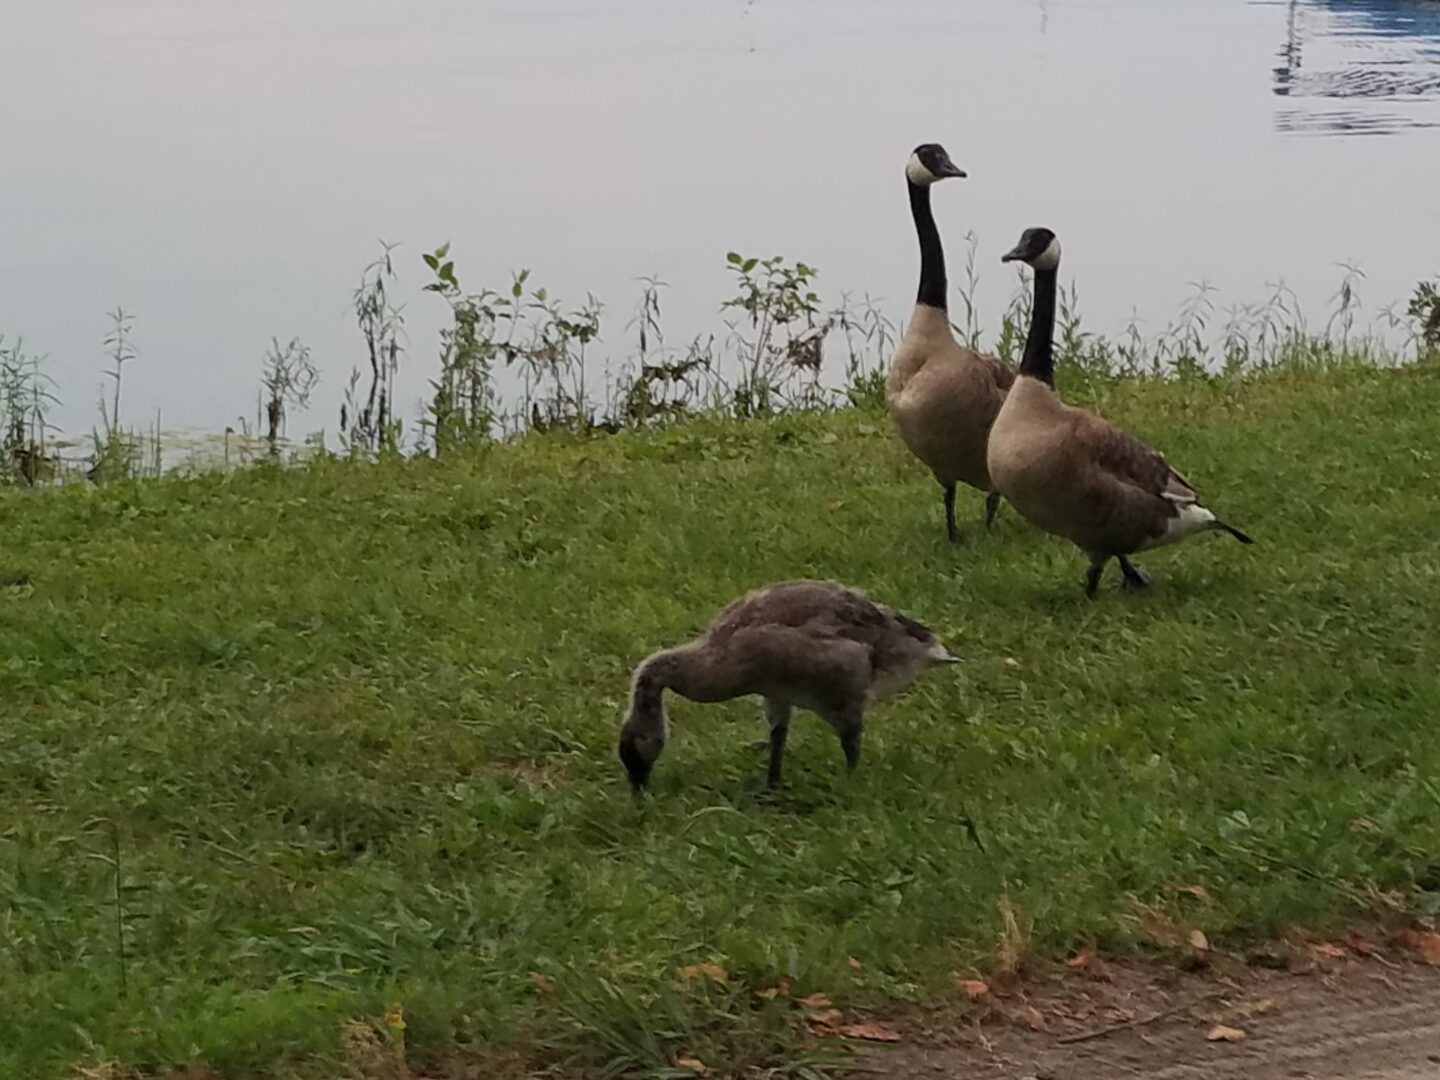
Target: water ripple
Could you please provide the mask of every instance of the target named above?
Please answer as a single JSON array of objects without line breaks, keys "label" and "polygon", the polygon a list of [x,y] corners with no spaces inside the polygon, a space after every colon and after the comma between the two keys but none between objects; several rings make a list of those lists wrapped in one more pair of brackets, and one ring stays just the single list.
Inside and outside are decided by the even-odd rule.
[{"label": "water ripple", "polygon": [[1440,127],[1440,4],[1432,0],[1287,0],[1283,41],[1273,73],[1272,94],[1287,101],[1275,111],[1276,129],[1289,134],[1348,135],[1383,135]]}]

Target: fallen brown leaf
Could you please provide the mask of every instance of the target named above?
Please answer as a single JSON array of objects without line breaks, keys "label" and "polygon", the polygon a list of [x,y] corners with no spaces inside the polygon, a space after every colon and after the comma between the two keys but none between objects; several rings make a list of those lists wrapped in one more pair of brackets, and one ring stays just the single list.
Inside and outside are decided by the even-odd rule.
[{"label": "fallen brown leaf", "polygon": [[1243,1030],[1223,1025],[1217,1025],[1209,1031],[1206,1037],[1209,1042],[1237,1042],[1242,1041],[1246,1038],[1246,1034]]},{"label": "fallen brown leaf", "polygon": [[1039,1010],[1032,1006],[1027,1006],[1025,1012],[1026,1021],[1031,1030],[1042,1033],[1048,1031],[1048,1026],[1044,1016]]},{"label": "fallen brown leaf", "polygon": [[1434,932],[1410,929],[1402,932],[1397,936],[1400,943],[1415,952],[1428,964],[1435,966],[1440,966],[1440,935]]},{"label": "fallen brown leaf", "polygon": [[793,984],[792,978],[784,975],[776,986],[761,989],[755,992],[757,996],[765,1000],[773,1000],[778,996],[789,997]]},{"label": "fallen brown leaf", "polygon": [[853,956],[847,956],[847,962],[851,969],[857,972],[864,971],[864,966],[858,959]]},{"label": "fallen brown leaf", "polygon": [[1191,931],[1189,935],[1189,944],[1196,950],[1202,952],[1206,952],[1210,950],[1208,939],[1202,931],[1197,929]]},{"label": "fallen brown leaf", "polygon": [[827,994],[821,993],[814,993],[803,998],[799,999],[799,1004],[804,1007],[815,1009],[826,1008],[832,1005],[832,1000]]},{"label": "fallen brown leaf", "polygon": [[1115,1023],[1129,1023],[1135,1019],[1136,1015],[1135,1010],[1124,1008],[1109,1008],[1104,1011],[1104,1017],[1108,1020]]},{"label": "fallen brown leaf", "polygon": [[897,1031],[882,1024],[867,1022],[859,1022],[842,1026],[838,1030],[840,1035],[846,1038],[877,1042],[896,1043],[902,1040],[901,1034]]},{"label": "fallen brown leaf", "polygon": [[687,966],[681,969],[681,976],[687,980],[693,980],[705,977],[722,984],[728,982],[728,973],[723,967],[712,963],[703,963]]},{"label": "fallen brown leaf", "polygon": [[1020,668],[1023,666],[1020,660],[1014,657],[1005,657],[1004,662],[1006,665],[1014,668]]},{"label": "fallen brown leaf", "polygon": [[528,975],[536,990],[541,993],[550,993],[553,989],[553,983],[551,979],[541,973],[534,971],[530,971]]},{"label": "fallen brown leaf", "polygon": [[1348,959],[1348,954],[1345,948],[1331,943],[1322,942],[1311,945],[1311,951],[1317,956],[1332,959]]},{"label": "fallen brown leaf", "polygon": [[843,1022],[844,1016],[841,1010],[832,1008],[815,1011],[807,1015],[806,1020],[817,1033],[822,1033],[834,1030]]},{"label": "fallen brown leaf", "polygon": [[1183,944],[1184,939],[1178,930],[1167,919],[1152,911],[1145,911],[1140,917],[1139,921],[1142,928],[1152,940],[1163,948],[1178,948]]},{"label": "fallen brown leaf", "polygon": [[985,982],[978,980],[956,980],[956,988],[966,995],[970,1000],[977,1000],[987,995],[990,988]]},{"label": "fallen brown leaf", "polygon": [[1177,893],[1189,895],[1197,899],[1207,901],[1211,898],[1205,886],[1198,884],[1177,884],[1171,886],[1171,889]]},{"label": "fallen brown leaf", "polygon": [[1347,942],[1351,950],[1358,955],[1368,957],[1373,955],[1374,951],[1374,947],[1367,941],[1357,933],[1352,932],[1349,937]]},{"label": "fallen brown leaf", "polygon": [[1088,967],[1096,960],[1096,955],[1093,950],[1086,948],[1066,961],[1067,965],[1072,968],[1081,969]]},{"label": "fallen brown leaf", "polygon": [[692,1057],[680,1057],[675,1060],[675,1065],[681,1068],[685,1068],[700,1076],[705,1077],[711,1076],[714,1071],[704,1064],[700,1059]]}]

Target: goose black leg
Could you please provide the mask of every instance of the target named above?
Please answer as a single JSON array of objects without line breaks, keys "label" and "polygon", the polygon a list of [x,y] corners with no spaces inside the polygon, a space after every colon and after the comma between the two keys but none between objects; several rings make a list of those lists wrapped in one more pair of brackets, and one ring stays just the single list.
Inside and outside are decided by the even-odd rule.
[{"label": "goose black leg", "polygon": [[1106,556],[1097,559],[1093,559],[1085,575],[1085,594],[1088,599],[1094,599],[1105,567],[1110,557]]},{"label": "goose black leg", "polygon": [[770,753],[767,783],[771,789],[780,785],[781,781],[783,755],[785,750],[792,710],[788,704],[766,699],[765,708],[767,719],[770,725],[770,734],[769,745]]},{"label": "goose black leg", "polygon": [[955,516],[956,485],[952,482],[944,485],[944,504],[946,519],[947,535],[950,542],[955,543],[959,542],[960,536]]},{"label": "goose black leg", "polygon": [[987,496],[985,503],[985,526],[988,531],[992,527],[1001,502],[1001,496],[999,492],[992,491]]},{"label": "goose black leg", "polygon": [[839,736],[849,772],[853,772],[859,763],[863,723],[863,714],[860,708],[846,707],[829,714],[825,717]]},{"label": "goose black leg", "polygon": [[1124,576],[1123,587],[1127,589],[1143,589],[1149,587],[1151,583],[1149,577],[1145,574],[1125,556],[1117,556],[1117,560]]}]

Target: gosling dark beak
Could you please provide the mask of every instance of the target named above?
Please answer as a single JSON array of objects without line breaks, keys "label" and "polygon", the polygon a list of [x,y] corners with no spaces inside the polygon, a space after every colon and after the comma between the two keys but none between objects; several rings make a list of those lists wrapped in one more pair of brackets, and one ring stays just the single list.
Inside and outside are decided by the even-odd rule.
[{"label": "gosling dark beak", "polygon": [[1001,262],[1005,263],[1013,261],[1025,261],[1025,252],[1018,246],[1005,254],[1001,258]]}]

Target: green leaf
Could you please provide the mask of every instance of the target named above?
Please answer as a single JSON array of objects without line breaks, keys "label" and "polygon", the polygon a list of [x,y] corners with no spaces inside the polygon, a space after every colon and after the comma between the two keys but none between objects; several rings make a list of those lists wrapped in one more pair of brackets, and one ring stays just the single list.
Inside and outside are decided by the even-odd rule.
[{"label": "green leaf", "polygon": [[435,254],[438,260],[447,257],[451,245],[449,241],[447,241],[436,249]]},{"label": "green leaf", "polygon": [[453,260],[445,263],[438,269],[438,274],[441,279],[451,282],[455,282],[454,269],[454,265]]},{"label": "green leaf", "polygon": [[726,258],[730,264],[739,265],[742,261],[742,257],[737,253],[732,251],[732,252],[727,253]]},{"label": "green leaf", "polygon": [[439,264],[437,256],[430,254],[423,254],[422,258],[426,265],[432,270],[436,270]]},{"label": "green leaf", "polygon": [[744,262],[741,268],[743,272],[748,273],[754,269],[758,262],[758,259],[752,257],[744,261]]},{"label": "green leaf", "polygon": [[545,288],[541,287],[534,292],[535,299],[543,303],[547,300],[548,296],[547,290]]},{"label": "green leaf", "polygon": [[520,298],[523,292],[522,285],[522,279],[517,279],[512,286],[511,293],[514,298]]}]

